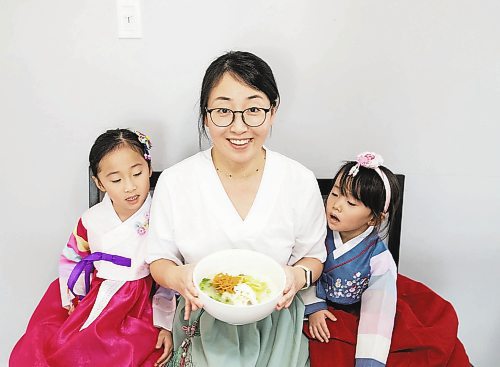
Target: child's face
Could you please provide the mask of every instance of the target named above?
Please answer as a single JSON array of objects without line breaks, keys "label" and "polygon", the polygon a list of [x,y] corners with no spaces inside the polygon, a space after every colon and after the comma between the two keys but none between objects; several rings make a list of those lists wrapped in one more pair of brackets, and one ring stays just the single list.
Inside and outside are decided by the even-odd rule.
[{"label": "child's face", "polygon": [[339,232],[344,243],[364,232],[368,227],[375,224],[374,217],[372,211],[361,202],[357,200],[350,194],[346,196],[342,195],[339,186],[338,187],[340,179],[338,178],[333,187],[328,197],[326,205],[326,212],[327,222],[330,229]]},{"label": "child's face", "polygon": [[113,204],[114,209],[122,221],[126,220],[140,208],[148,196],[150,185],[149,179],[151,172],[146,161],[143,156],[136,151],[125,145],[109,153],[103,157],[99,164],[99,172],[95,181],[100,190],[107,192]]}]

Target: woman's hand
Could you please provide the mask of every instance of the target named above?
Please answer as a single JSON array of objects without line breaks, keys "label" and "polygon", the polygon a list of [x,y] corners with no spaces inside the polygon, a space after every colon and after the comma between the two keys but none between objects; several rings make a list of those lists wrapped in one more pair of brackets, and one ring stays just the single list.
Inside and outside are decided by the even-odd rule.
[{"label": "woman's hand", "polygon": [[160,358],[156,361],[154,365],[155,367],[164,366],[166,362],[170,359],[172,355],[173,347],[172,333],[165,329],[161,328],[158,335],[158,339],[156,345],[156,349],[160,349],[163,345],[164,351]]},{"label": "woman's hand", "polygon": [[202,302],[198,299],[198,292],[195,287],[193,281],[193,274],[194,264],[189,264],[185,265],[177,266],[174,278],[172,281],[176,288],[173,288],[176,290],[182,295],[185,300],[184,320],[189,320],[190,314],[191,312],[202,308],[203,306]]},{"label": "woman's hand", "polygon": [[[279,301],[276,307],[276,310],[280,310],[284,308],[288,308],[291,304],[296,293],[306,285],[306,276],[302,267],[294,266],[285,266],[284,268],[286,276],[286,284],[283,293],[283,297]],[[304,257],[295,264],[311,269],[312,273],[312,282],[316,281],[320,275],[323,269],[323,265],[317,258],[312,258]]]},{"label": "woman's hand", "polygon": [[177,291],[185,300],[184,320],[188,320],[190,316],[191,311],[195,311],[202,308],[203,306],[202,302],[198,299],[198,293],[193,282],[193,274],[194,264],[178,265],[169,260],[161,259],[153,262],[150,266],[151,273],[156,281],[163,286]]},{"label": "woman's hand", "polygon": [[292,302],[295,294],[305,285],[306,281],[303,268],[289,266],[285,266],[284,268],[286,276],[286,283],[282,298],[279,301],[276,307],[276,310],[280,310],[284,308],[288,308]]},{"label": "woman's hand", "polygon": [[337,320],[335,316],[328,310],[321,310],[314,313],[309,316],[309,330],[312,337],[319,340],[319,341],[328,343],[330,336],[329,330],[326,321],[327,318],[333,321]]}]

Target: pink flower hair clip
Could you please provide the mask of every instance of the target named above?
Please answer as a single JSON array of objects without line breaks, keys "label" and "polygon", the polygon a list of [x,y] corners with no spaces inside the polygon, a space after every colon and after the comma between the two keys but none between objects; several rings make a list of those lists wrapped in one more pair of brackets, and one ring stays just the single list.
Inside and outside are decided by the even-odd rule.
[{"label": "pink flower hair clip", "polygon": [[147,150],[150,150],[152,147],[151,141],[149,137],[149,136],[146,135],[140,132],[141,131],[134,130],[134,133],[138,136],[138,140],[143,144],[146,146]]},{"label": "pink flower hair clip", "polygon": [[391,191],[389,182],[387,177],[383,171],[379,168],[383,163],[384,161],[382,156],[376,153],[372,152],[364,152],[357,155],[356,161],[357,163],[349,171],[348,175],[354,177],[358,174],[360,167],[372,169],[379,175],[383,182],[386,194],[386,198],[384,206],[384,213],[386,213],[389,207],[391,196]]},{"label": "pink flower hair clip", "polygon": [[144,145],[144,149],[145,151],[144,156],[145,160],[151,161],[150,149],[152,148],[152,144],[150,138],[146,135],[139,131],[135,130],[133,131],[138,137],[139,142]]},{"label": "pink flower hair clip", "polygon": [[357,155],[356,161],[358,163],[349,170],[349,175],[355,177],[359,171],[360,166],[367,168],[375,169],[382,165],[384,161],[382,156],[376,153],[372,152],[364,152]]}]

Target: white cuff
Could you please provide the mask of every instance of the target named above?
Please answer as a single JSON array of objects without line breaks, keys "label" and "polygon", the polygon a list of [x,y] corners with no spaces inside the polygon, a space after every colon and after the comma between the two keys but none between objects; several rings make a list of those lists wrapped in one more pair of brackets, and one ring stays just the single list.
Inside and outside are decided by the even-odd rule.
[{"label": "white cuff", "polygon": [[153,298],[152,302],[153,314],[153,323],[155,327],[160,327],[165,329],[171,331],[176,308],[176,300],[174,292],[172,290],[160,287],[157,291]]},{"label": "white cuff", "polygon": [[65,279],[59,278],[59,282],[61,299],[61,303],[63,308],[66,308],[70,306],[71,302],[71,301],[74,297],[67,286],[67,279]]}]

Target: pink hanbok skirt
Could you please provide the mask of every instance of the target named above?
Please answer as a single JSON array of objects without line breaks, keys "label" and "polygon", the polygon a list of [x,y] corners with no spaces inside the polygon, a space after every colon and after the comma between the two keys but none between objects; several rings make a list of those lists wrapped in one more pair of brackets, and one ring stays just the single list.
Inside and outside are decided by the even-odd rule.
[{"label": "pink hanbok skirt", "polygon": [[103,279],[94,277],[90,291],[77,306],[72,314],[68,317],[68,311],[61,306],[60,288],[58,279],[51,283],[36,309],[29,322],[26,332],[16,344],[9,359],[9,365],[13,367],[24,366],[36,367],[41,366],[94,366],[104,366],[108,367],[121,366],[153,366],[164,350],[155,348],[159,330],[153,326],[152,307],[151,299],[152,279],[150,275],[142,279],[126,282],[113,296],[101,313],[86,329],[80,330],[90,314]]}]

